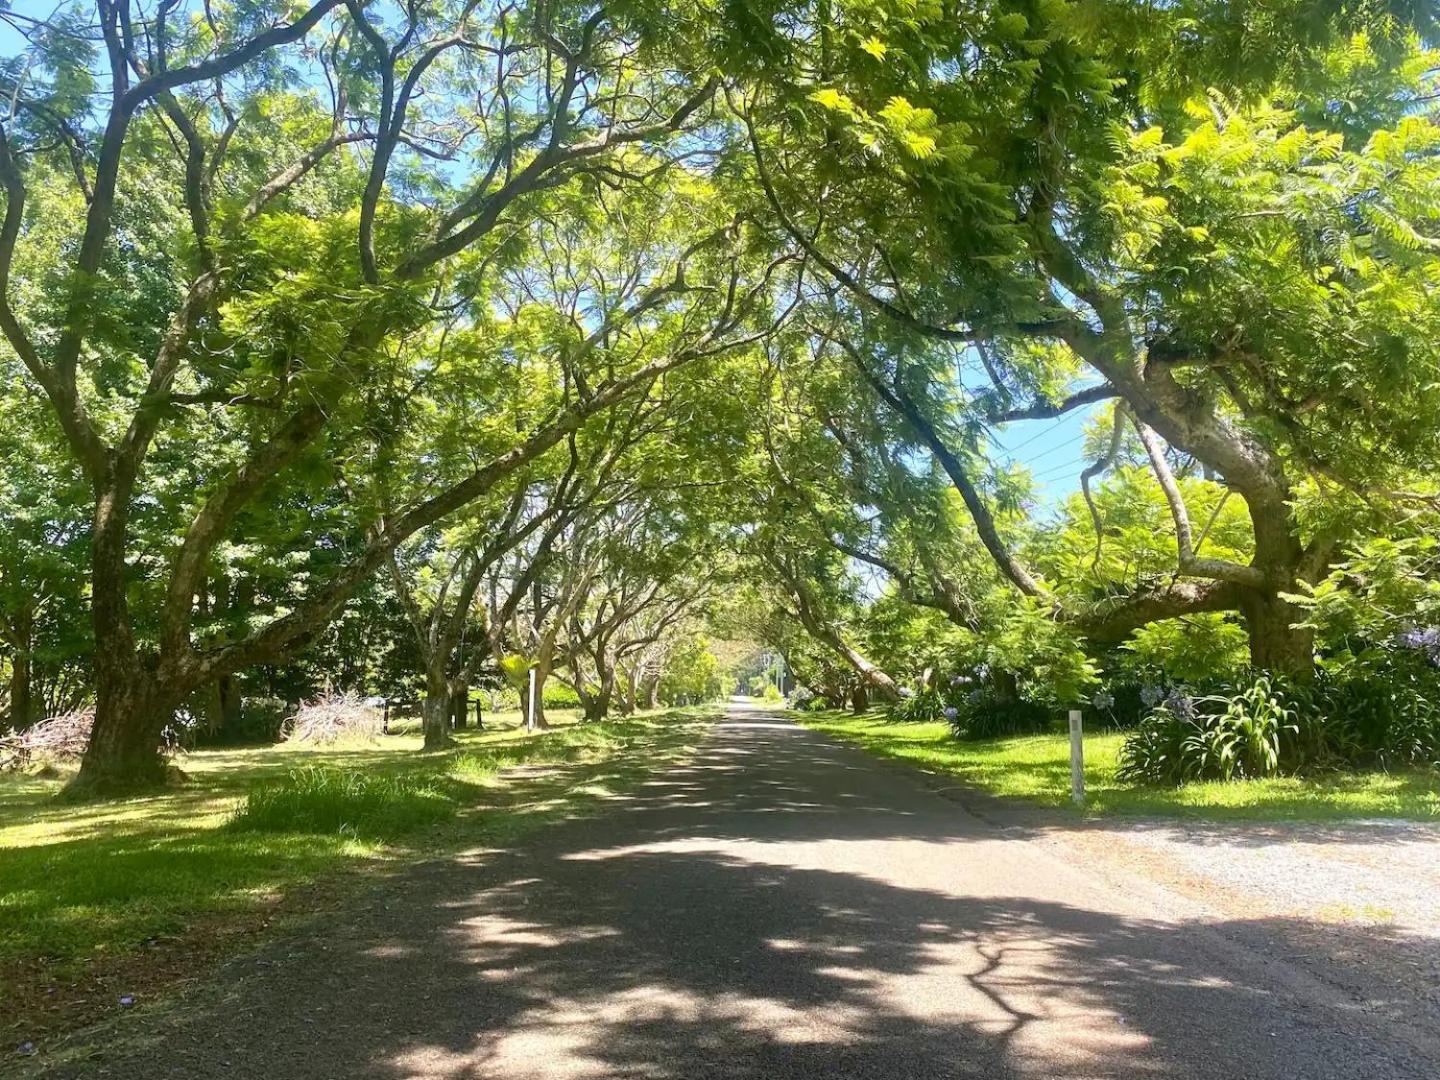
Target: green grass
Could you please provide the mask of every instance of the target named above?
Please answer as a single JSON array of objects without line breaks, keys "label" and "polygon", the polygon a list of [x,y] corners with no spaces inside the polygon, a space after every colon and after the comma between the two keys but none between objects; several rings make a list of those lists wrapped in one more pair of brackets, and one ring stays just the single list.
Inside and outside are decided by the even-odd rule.
[{"label": "green grass", "polygon": [[320,765],[295,769],[285,778],[260,782],[253,787],[229,824],[235,830],[279,833],[344,834],[358,839],[387,840],[453,817],[459,803],[451,785],[443,784],[440,777],[372,775]]},{"label": "green grass", "polygon": [[[1135,787],[1117,780],[1117,756],[1125,735],[1110,731],[1085,736],[1086,815],[1142,815],[1243,820],[1334,820],[1390,817],[1432,820],[1440,815],[1440,776],[1431,771],[1341,773],[1307,780],[1289,777],[1250,781],[1195,783],[1176,788]],[[893,724],[873,715],[857,717],[834,712],[795,715],[804,724],[856,744],[877,755],[906,761],[933,773],[952,776],[981,791],[1025,804],[1070,808],[1069,734],[1058,733],[974,741],[955,741],[944,723]]]},{"label": "green grass", "polygon": [[[306,885],[443,851],[514,841],[548,820],[574,815],[634,788],[656,765],[686,752],[708,718],[702,709],[585,726],[562,714],[554,731],[529,735],[518,727],[518,715],[487,717],[487,732],[460,731],[454,751],[420,755],[418,735],[391,736],[373,743],[318,749],[272,747],[191,753],[178,762],[189,779],[183,787],[141,797],[76,805],[54,798],[65,779],[0,774],[0,983],[20,987],[18,998],[88,978],[118,958],[135,958],[233,922],[263,920],[283,897]],[[500,774],[509,765],[553,766],[514,776]]]}]

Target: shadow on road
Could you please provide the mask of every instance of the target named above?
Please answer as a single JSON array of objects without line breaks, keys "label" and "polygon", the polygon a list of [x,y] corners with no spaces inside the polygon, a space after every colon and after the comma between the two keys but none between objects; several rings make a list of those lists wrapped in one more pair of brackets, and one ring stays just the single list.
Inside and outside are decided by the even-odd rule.
[{"label": "shadow on road", "polygon": [[[1435,1000],[1356,1000],[1265,946],[1287,939],[1279,920],[1178,921],[1127,912],[1124,897],[1067,896],[1066,869],[1029,852],[1024,836],[1002,835],[888,768],[793,725],[753,717],[726,723],[689,766],[669,770],[601,818],[556,827],[523,851],[478,854],[406,877],[333,932],[230,965],[223,989],[138,1025],[135,1036],[65,1075],[106,1076],[424,1077],[826,1078],[1025,1077],[1434,1077]],[[1326,927],[1360,955],[1438,966],[1434,942]]]}]

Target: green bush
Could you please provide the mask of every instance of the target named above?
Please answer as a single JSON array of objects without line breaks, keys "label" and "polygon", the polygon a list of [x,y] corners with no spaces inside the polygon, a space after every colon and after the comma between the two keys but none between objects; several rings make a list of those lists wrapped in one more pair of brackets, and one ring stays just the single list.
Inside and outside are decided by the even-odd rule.
[{"label": "green bush", "polygon": [[1055,726],[1057,715],[1053,707],[1022,699],[1005,699],[981,691],[968,698],[963,708],[956,708],[954,716],[947,716],[955,738],[975,740],[1041,733]]},{"label": "green bush", "polygon": [[892,722],[948,722],[956,739],[983,739],[1042,732],[1055,724],[1057,713],[1055,707],[1001,692],[989,667],[983,664],[968,675],[949,678],[905,697],[889,708],[888,717]]},{"label": "green bush", "polygon": [[1440,761],[1440,672],[1422,655],[1400,651],[1380,654],[1363,666],[1356,665],[1342,674],[1321,673],[1312,685],[1294,688],[1295,695],[1312,714],[1323,719],[1324,750],[1327,762],[1356,766],[1376,766],[1386,769],[1414,765],[1434,765]]},{"label": "green bush", "polygon": [[242,701],[238,721],[231,736],[235,742],[278,742],[283,722],[294,711],[284,699],[273,697],[245,697]]},{"label": "green bush", "polygon": [[362,839],[387,840],[408,831],[449,818],[456,812],[456,802],[434,777],[368,775],[355,771],[321,767],[295,769],[282,779],[262,782],[253,786],[231,822],[233,829],[287,833],[343,834]]},{"label": "green bush", "polygon": [[1145,719],[1121,749],[1119,776],[1122,780],[1179,783],[1196,780],[1227,780],[1273,776],[1280,772],[1283,764],[1297,766],[1303,743],[1299,738],[1302,727],[1296,710],[1266,677],[1261,676],[1228,692],[1193,698],[1175,691]]},{"label": "green bush", "polygon": [[548,680],[542,695],[544,709],[571,709],[580,707],[580,700],[575,690],[571,686]]},{"label": "green bush", "polygon": [[1160,685],[1163,675],[1144,672],[1127,674],[1106,680],[1084,705],[1087,728],[1097,727],[1112,730],[1124,730],[1134,728],[1151,710],[1163,694]]},{"label": "green bush", "polygon": [[1313,681],[1299,682],[1257,674],[1197,698],[1175,689],[1143,719],[1121,749],[1119,778],[1132,782],[1181,783],[1193,780],[1223,780],[1315,772],[1323,769],[1433,765],[1440,760],[1440,708],[1434,673],[1414,659],[1400,654],[1364,671],[1354,671],[1343,677],[1320,672]]},{"label": "green bush", "polygon": [[950,704],[945,695],[935,688],[925,688],[917,692],[903,697],[888,709],[888,718],[894,722],[935,722],[944,718],[946,709]]}]

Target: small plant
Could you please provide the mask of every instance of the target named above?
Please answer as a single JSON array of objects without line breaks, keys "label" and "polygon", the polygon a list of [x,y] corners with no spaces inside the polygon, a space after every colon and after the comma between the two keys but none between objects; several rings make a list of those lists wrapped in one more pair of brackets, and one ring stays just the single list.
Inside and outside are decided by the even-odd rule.
[{"label": "small plant", "polygon": [[1272,776],[1280,771],[1282,738],[1299,732],[1295,711],[1287,706],[1273,691],[1269,679],[1263,676],[1233,696],[1210,696],[1197,703],[1195,731],[1185,738],[1182,751],[1199,777],[1223,780]]},{"label": "small plant", "polygon": [[1295,697],[1262,675],[1222,692],[1192,698],[1181,689],[1172,689],[1142,721],[1120,750],[1118,777],[1126,782],[1180,783],[1198,780],[1229,780],[1273,776],[1283,771],[1296,771],[1319,753],[1312,723],[1295,706]]},{"label": "small plant", "polygon": [[433,777],[367,775],[356,771],[319,767],[292,770],[284,779],[256,783],[230,823],[232,828],[259,832],[341,834],[361,839],[386,840],[422,826],[445,820],[455,814],[456,802]]},{"label": "small plant", "polygon": [[945,718],[945,713],[950,704],[946,695],[936,688],[928,687],[903,697],[888,709],[888,716],[891,721],[905,723],[934,722]]}]

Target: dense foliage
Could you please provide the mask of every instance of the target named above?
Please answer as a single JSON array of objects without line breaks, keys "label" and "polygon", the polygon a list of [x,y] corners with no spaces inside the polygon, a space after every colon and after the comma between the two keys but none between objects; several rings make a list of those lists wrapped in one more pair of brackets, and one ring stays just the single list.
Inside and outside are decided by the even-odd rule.
[{"label": "dense foliage", "polygon": [[[0,664],[6,727],[92,704],[96,726],[75,787],[98,793],[161,780],[160,734],[181,720],[193,742],[270,739],[296,704],[325,690],[352,691],[419,711],[429,749],[491,708],[514,704],[533,728],[564,704],[591,720],[729,691],[728,641],[828,707],[892,706],[898,720],[946,720],[965,738],[1036,730],[1078,704],[1107,726],[1132,727],[1129,775],[1164,781],[1435,761],[1434,666],[1440,645],[1440,132],[1432,7],[1411,2],[1222,4],[1084,0],[684,5],[363,0],[217,5],[74,0],[43,18],[0,9],[0,89],[11,106],[0,124]],[[1080,489],[1055,500],[1011,433],[1084,414]]]}]

